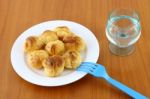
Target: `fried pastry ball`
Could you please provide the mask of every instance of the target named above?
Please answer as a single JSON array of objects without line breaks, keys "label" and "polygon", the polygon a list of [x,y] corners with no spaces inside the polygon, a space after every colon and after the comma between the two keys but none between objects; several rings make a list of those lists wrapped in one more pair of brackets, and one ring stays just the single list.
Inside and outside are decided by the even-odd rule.
[{"label": "fried pastry ball", "polygon": [[66,49],[68,50],[72,50],[83,51],[85,48],[85,43],[84,42],[80,37],[76,36],[66,36],[68,37],[64,37],[63,41],[65,44]]},{"label": "fried pastry ball", "polygon": [[39,38],[40,40],[41,41],[45,44],[49,43],[47,42],[58,40],[58,35],[57,37],[56,32],[50,30],[46,30],[46,32],[45,30]]},{"label": "fried pastry ball", "polygon": [[62,56],[56,55],[52,56],[47,58],[43,61],[44,71],[46,75],[50,77],[54,77],[59,75],[63,72],[64,68],[64,64],[65,64]]},{"label": "fried pastry ball", "polygon": [[55,28],[54,32],[55,30],[57,34],[57,35],[61,41],[65,36],[70,36],[74,34],[69,30],[69,28],[65,26],[63,26]]},{"label": "fried pastry ball", "polygon": [[70,32],[69,28],[66,26],[58,26],[60,27],[56,27],[55,30],[56,31],[63,31]]},{"label": "fried pastry ball", "polygon": [[55,55],[63,53],[65,49],[64,44],[62,41],[58,40],[54,41],[52,41],[48,43],[45,47],[45,48],[49,53],[51,55]]},{"label": "fried pastry ball", "polygon": [[79,52],[77,51],[67,51],[63,56],[63,57],[65,61],[65,68],[72,69],[77,69],[75,68],[79,67],[80,63],[81,65],[82,60]]},{"label": "fried pastry ball", "polygon": [[40,41],[38,37],[34,36],[31,36],[27,38],[24,45],[24,52],[26,53],[31,52],[31,51],[40,49],[44,47],[44,44],[41,42]]},{"label": "fried pastry ball", "polygon": [[43,67],[42,65],[42,61],[48,57],[49,57],[49,54],[44,50],[36,50],[34,51],[33,51],[27,54],[27,63],[31,66],[35,68],[38,68],[39,69]]}]

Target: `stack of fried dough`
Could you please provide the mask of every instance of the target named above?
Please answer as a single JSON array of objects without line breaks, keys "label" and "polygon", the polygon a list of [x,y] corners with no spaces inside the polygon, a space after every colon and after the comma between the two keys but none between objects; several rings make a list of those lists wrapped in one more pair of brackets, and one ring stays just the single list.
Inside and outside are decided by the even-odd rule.
[{"label": "stack of fried dough", "polygon": [[65,26],[60,26],[62,27],[57,27],[52,31],[53,30],[48,30],[44,31],[41,35],[37,36],[31,36],[26,39],[24,46],[24,51],[27,59],[27,63],[31,66],[37,69],[42,69],[43,67],[44,72],[47,76],[52,77],[58,76],[63,72],[65,68],[68,69],[75,69],[81,64],[82,60],[80,53],[82,51],[85,49],[85,44],[82,38],[81,38],[73,33],[69,28]]}]

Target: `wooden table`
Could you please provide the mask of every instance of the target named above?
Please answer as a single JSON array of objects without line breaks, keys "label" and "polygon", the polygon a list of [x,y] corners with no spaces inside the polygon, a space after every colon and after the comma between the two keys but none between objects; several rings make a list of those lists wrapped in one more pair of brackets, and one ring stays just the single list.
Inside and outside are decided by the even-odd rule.
[{"label": "wooden table", "polygon": [[[78,81],[74,83],[67,85],[59,87],[43,87],[31,84],[20,78],[14,71],[11,64],[10,59],[10,53],[12,45],[16,38],[25,30],[33,25],[37,24],[44,21],[54,20],[57,19],[74,21],[84,25],[88,28],[94,33],[98,40],[100,44],[100,56],[98,62],[106,66],[108,72],[111,76],[134,89],[150,97],[150,35],[150,0],[0,0],[0,99],[130,99],[130,97],[125,94],[112,86],[102,79],[95,78],[89,75]],[[140,13],[142,29],[142,35],[140,39],[136,44],[136,50],[132,55],[124,57],[119,57],[114,55],[109,52],[108,43],[107,39],[105,35],[105,28],[109,11],[116,8],[129,8],[137,10]]]}]

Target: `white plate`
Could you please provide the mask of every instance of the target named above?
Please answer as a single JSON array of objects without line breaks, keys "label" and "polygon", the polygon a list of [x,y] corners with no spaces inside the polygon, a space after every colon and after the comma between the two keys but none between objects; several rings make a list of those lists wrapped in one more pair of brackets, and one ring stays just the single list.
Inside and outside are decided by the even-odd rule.
[{"label": "white plate", "polygon": [[11,60],[13,68],[17,74],[25,80],[29,82],[37,85],[46,86],[59,86],[71,83],[76,81],[85,76],[88,73],[85,73],[73,70],[66,70],[59,76],[54,78],[50,77],[47,77],[44,75],[42,70],[37,70],[32,68],[26,64],[25,56],[23,51],[23,47],[25,39],[30,36],[33,35],[38,35],[42,33],[44,31],[48,29],[53,29],[58,26],[67,26],[77,35],[83,38],[86,44],[86,51],[82,53],[82,54],[84,61],[89,62],[97,62],[99,54],[99,46],[98,42],[96,38],[90,30],[83,26],[77,23],[69,21],[59,20],[53,20],[55,21],[50,21],[41,23],[34,26],[30,28],[21,34],[16,40],[12,48],[11,53]]}]

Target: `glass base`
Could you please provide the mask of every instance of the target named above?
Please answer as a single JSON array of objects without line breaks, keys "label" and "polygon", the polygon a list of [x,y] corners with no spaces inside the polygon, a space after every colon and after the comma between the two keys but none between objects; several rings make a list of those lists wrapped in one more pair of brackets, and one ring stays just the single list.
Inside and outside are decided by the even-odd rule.
[{"label": "glass base", "polygon": [[112,53],[119,56],[124,56],[129,55],[134,52],[135,48],[135,46],[133,45],[126,47],[119,47],[111,43],[109,43],[109,48]]}]

